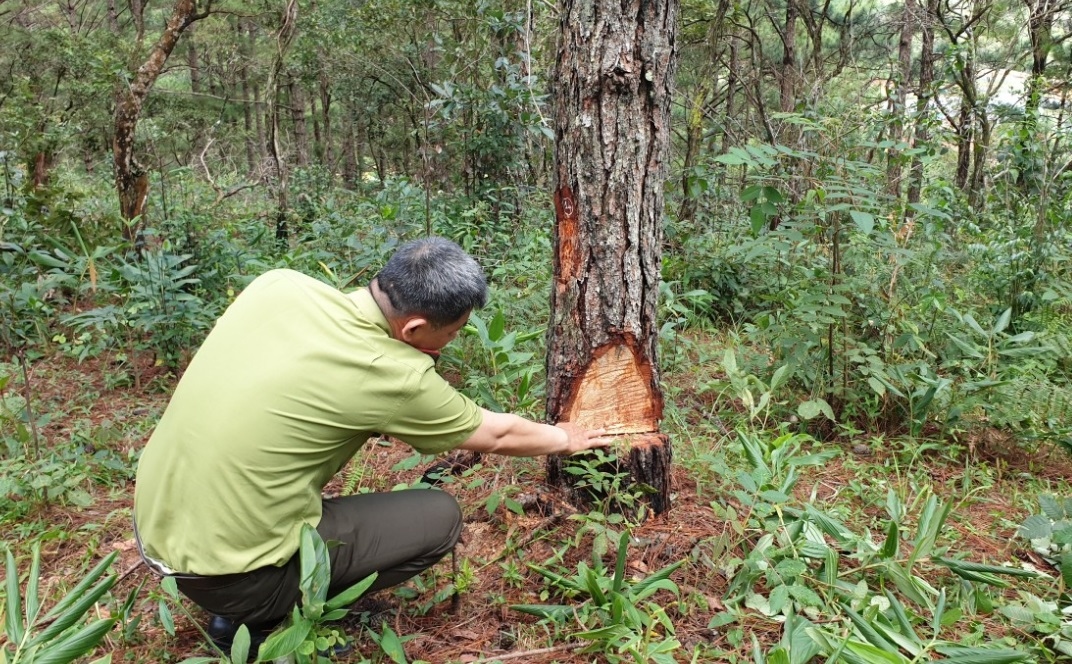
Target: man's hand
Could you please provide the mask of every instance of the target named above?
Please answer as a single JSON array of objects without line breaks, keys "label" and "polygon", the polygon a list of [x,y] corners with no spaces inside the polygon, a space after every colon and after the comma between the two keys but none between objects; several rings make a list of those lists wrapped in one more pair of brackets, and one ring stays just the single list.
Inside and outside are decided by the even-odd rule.
[{"label": "man's hand", "polygon": [[568,422],[561,422],[553,425],[567,433],[567,447],[563,454],[570,455],[583,451],[599,448],[604,448],[610,445],[612,438],[605,436],[605,429],[586,430],[575,424]]}]

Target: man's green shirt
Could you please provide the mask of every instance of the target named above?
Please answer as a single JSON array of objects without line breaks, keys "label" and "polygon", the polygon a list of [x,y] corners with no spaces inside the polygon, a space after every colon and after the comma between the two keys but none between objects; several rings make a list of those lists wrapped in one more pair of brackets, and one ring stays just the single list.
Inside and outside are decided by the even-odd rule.
[{"label": "man's green shirt", "polygon": [[188,367],[140,459],[135,495],[135,516],[145,553],[177,572],[205,575],[230,574],[287,562],[298,549],[301,523],[318,524],[321,516],[321,490],[371,435],[389,434],[428,454],[456,448],[481,425],[480,409],[436,374],[432,358],[390,336],[388,323],[366,288],[348,294],[291,270],[274,270],[256,279],[224,313]]}]

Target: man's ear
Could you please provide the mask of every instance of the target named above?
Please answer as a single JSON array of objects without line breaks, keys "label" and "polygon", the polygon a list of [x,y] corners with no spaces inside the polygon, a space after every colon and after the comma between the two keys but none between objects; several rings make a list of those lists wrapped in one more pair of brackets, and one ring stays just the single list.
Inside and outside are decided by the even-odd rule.
[{"label": "man's ear", "polygon": [[412,317],[405,321],[400,331],[401,340],[408,343],[412,341],[414,334],[419,332],[423,328],[432,326],[426,318],[420,317]]}]

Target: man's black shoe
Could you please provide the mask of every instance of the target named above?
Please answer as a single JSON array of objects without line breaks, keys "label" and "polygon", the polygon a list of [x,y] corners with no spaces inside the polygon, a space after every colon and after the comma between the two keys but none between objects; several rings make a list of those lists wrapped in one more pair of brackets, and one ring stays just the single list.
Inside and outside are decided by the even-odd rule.
[{"label": "man's black shoe", "polygon": [[[221,616],[212,615],[209,621],[206,631],[213,643],[226,654],[230,654],[232,644],[240,624]],[[252,661],[256,656],[260,646],[272,632],[275,626],[256,625],[247,627],[250,633],[250,639],[249,660]]]}]

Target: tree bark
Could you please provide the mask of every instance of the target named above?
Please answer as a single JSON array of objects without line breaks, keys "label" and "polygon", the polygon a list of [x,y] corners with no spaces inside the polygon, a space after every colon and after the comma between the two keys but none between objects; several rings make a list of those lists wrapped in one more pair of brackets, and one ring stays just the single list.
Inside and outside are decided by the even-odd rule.
[{"label": "tree bark", "polygon": [[[171,15],[162,34],[153,47],[148,57],[135,73],[128,87],[119,88],[115,113],[115,134],[113,140],[113,149],[116,185],[121,215],[126,223],[123,232],[127,240],[138,244],[144,227],[143,212],[148,193],[149,178],[147,170],[137,161],[134,146],[137,125],[144,102],[183,32],[194,22],[207,16],[211,5],[211,0],[206,0],[205,9],[198,13],[196,0],[177,0]],[[139,25],[139,32],[144,29],[140,15],[135,18]]]},{"label": "tree bark", "polygon": [[191,26],[188,30],[188,38],[185,43],[187,48],[187,65],[189,69],[191,91],[196,95],[201,93],[201,68],[199,55],[194,38],[195,28]]},{"label": "tree bark", "polygon": [[783,46],[783,56],[780,73],[780,110],[785,113],[792,112],[795,107],[796,97],[797,66],[796,59],[796,24],[798,17],[798,8],[795,0],[787,0],[785,20],[781,35]]},{"label": "tree bark", "polygon": [[322,159],[325,166],[333,176],[335,169],[335,159],[333,145],[333,129],[331,119],[332,91],[331,82],[325,72],[321,72],[319,83],[319,92],[320,106],[322,115],[323,137]]},{"label": "tree bark", "polygon": [[[653,488],[647,498],[656,514],[670,508],[670,440],[658,430],[664,410],[657,363],[657,306],[662,240],[663,187],[666,179],[677,22],[677,0],[564,0],[555,77],[555,187],[554,278],[547,362],[548,387],[547,414],[552,421],[569,421],[620,436],[620,462],[628,468],[634,482]],[[548,480],[569,490],[576,501],[587,498],[564,470],[562,457],[548,457]]]},{"label": "tree bark", "polygon": [[345,188],[355,189],[359,176],[357,164],[357,155],[354,122],[354,112],[350,104],[343,104],[344,120],[341,126],[342,136],[342,154],[343,170],[342,177]]},{"label": "tree bark", "polygon": [[291,76],[287,87],[294,139],[294,150],[295,162],[299,167],[308,165],[309,154],[308,143],[308,132],[305,114],[304,92],[300,83]]},{"label": "tree bark", "polygon": [[279,138],[280,126],[279,118],[280,110],[279,78],[283,72],[286,56],[295,35],[299,9],[297,0],[288,0],[280,19],[280,26],[276,36],[276,47],[266,87],[267,113],[266,123],[268,138],[268,149],[274,169],[274,192],[277,204],[275,235],[278,244],[284,248],[289,245],[289,229],[288,166],[283,157]]},{"label": "tree bark", "polygon": [[[912,142],[914,148],[926,143],[930,139],[927,115],[929,111],[934,79],[934,31],[932,22],[936,14],[939,0],[928,0],[926,10],[920,25],[921,42],[920,53],[920,70],[917,91],[917,101],[915,113],[915,127]],[[923,178],[923,167],[922,158],[917,155],[912,159],[911,173],[907,201],[911,205],[920,201]]]},{"label": "tree bark", "polygon": [[738,85],[738,71],[739,64],[738,41],[735,29],[732,35],[729,50],[729,60],[725,110],[721,141],[720,154],[725,154],[734,145],[733,134],[730,130],[730,125],[736,118],[736,100]]},{"label": "tree bark", "polygon": [[898,49],[898,66],[893,78],[893,89],[890,95],[890,139],[895,145],[888,151],[887,172],[887,193],[896,198],[900,198],[902,188],[901,183],[903,170],[898,144],[904,139],[904,129],[907,112],[906,106],[907,92],[911,70],[911,47],[917,21],[916,14],[918,10],[916,0],[905,0]]}]

